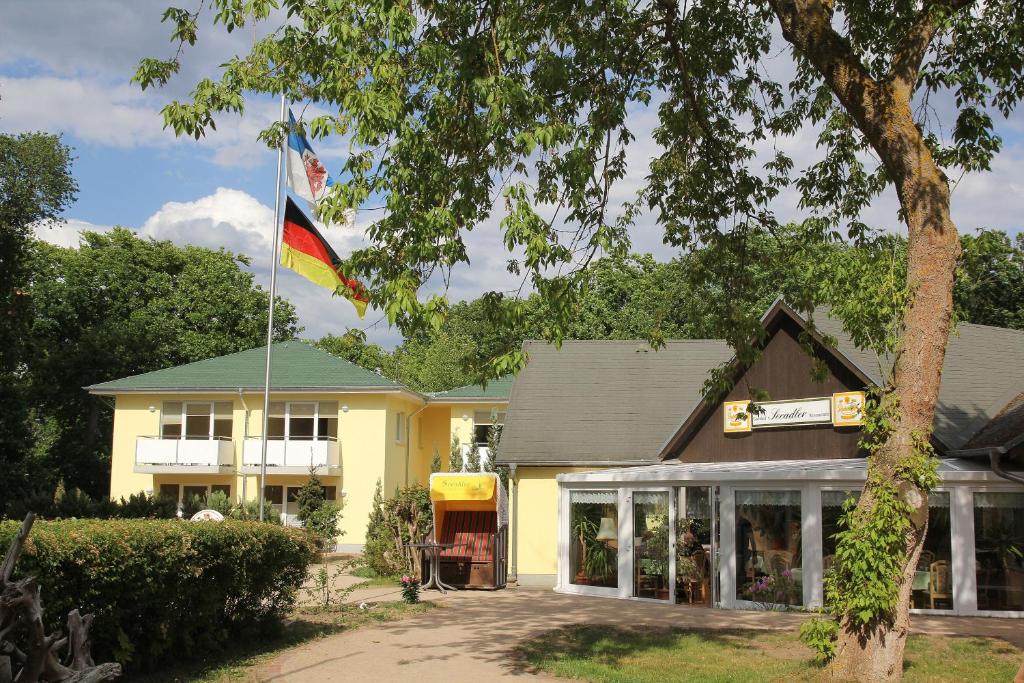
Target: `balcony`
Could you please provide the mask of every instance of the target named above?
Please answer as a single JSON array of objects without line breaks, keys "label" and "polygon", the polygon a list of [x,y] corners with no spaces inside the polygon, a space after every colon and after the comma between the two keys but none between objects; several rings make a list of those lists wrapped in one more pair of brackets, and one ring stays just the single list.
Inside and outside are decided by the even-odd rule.
[{"label": "balcony", "polygon": [[195,473],[200,474],[219,473],[231,470],[233,463],[233,445],[231,439],[219,438],[189,439],[163,438],[152,436],[142,436],[137,438],[134,471],[141,473]]},{"label": "balcony", "polygon": [[[271,474],[308,474],[311,468],[315,467],[318,474],[341,475],[340,443],[334,438],[325,438],[310,440],[270,438],[267,442],[267,472]],[[245,439],[243,450],[243,463],[242,472],[246,474],[259,474],[263,439],[257,438]]]}]

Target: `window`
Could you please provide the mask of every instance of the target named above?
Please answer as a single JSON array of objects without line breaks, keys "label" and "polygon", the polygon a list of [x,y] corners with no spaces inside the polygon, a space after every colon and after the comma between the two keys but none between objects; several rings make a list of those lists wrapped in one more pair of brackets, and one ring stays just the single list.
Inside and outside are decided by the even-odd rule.
[{"label": "window", "polygon": [[163,403],[161,415],[161,427],[160,438],[167,439],[208,439],[214,438],[230,439],[232,434],[232,403],[228,401],[211,402],[207,401],[168,401]]},{"label": "window", "polygon": [[179,501],[180,487],[178,484],[161,484],[159,488],[159,497],[170,499],[176,502]]},{"label": "window", "polygon": [[850,490],[821,490],[822,519],[822,543],[823,571],[826,572],[833,566],[837,545],[836,535],[839,530],[840,520],[844,512],[843,508],[845,501],[851,498],[855,504],[859,499],[860,491]]},{"label": "window", "polygon": [[323,401],[319,403],[318,413],[317,436],[318,440],[331,439],[337,439],[338,435],[338,401]]},{"label": "window", "polygon": [[334,401],[312,402],[279,402],[270,402],[268,417],[267,434],[269,439],[306,441],[313,440],[336,440],[338,435],[338,403]]},{"label": "window", "polygon": [[[179,401],[169,401],[163,403],[161,415],[161,430],[160,437],[164,439],[177,439],[181,437],[182,433],[182,425],[183,403]],[[174,499],[177,500],[177,494]]]},{"label": "window", "polygon": [[618,584],[618,540],[617,491],[570,491],[570,582],[574,584],[615,588]]},{"label": "window", "polygon": [[314,440],[316,429],[316,409],[317,407],[315,403],[303,403],[291,402],[289,406],[288,429],[288,438],[292,440]]},{"label": "window", "polygon": [[325,500],[330,501],[335,501],[337,498],[337,490],[336,486],[325,486],[321,488],[323,488]]},{"label": "window", "polygon": [[489,443],[489,436],[492,426],[494,426],[499,437],[505,418],[506,413],[503,411],[475,411],[474,416],[474,444],[479,447],[487,447]]},{"label": "window", "polygon": [[735,494],[736,598],[766,604],[802,605],[801,506],[799,491],[760,490],[756,491],[738,490]]},{"label": "window", "polygon": [[974,497],[974,508],[977,602],[979,610],[1024,610],[1024,493],[1002,492],[975,492]]},{"label": "window", "polygon": [[395,440],[400,443],[404,441],[406,413],[402,412],[396,413],[395,432]]},{"label": "window", "polygon": [[928,527],[922,550],[918,562],[912,587],[912,601],[914,607],[925,609],[953,609],[953,574],[951,540],[950,497],[949,492],[933,491],[929,494]]},{"label": "window", "polygon": [[183,488],[183,501],[189,501],[194,497],[198,497],[205,500],[208,490],[207,486],[184,485]]},{"label": "window", "polygon": [[279,485],[269,485],[264,488],[265,495],[264,496],[265,500],[274,505],[281,505],[283,502],[283,496],[284,494],[283,487]]},{"label": "window", "polygon": [[224,493],[230,500],[231,493],[231,489],[230,485],[211,485],[211,492],[219,492]]}]

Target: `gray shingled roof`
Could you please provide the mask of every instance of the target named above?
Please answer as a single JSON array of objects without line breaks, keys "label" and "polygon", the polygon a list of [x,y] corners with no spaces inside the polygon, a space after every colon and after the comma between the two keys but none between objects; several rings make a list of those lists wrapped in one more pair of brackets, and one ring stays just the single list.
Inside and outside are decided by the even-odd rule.
[{"label": "gray shingled roof", "polygon": [[964,449],[1003,447],[1015,440],[1024,437],[1024,392],[1017,396],[992,420],[988,423],[964,445]]},{"label": "gray shingled roof", "polygon": [[641,341],[566,341],[560,350],[544,342],[528,341],[523,346],[530,359],[513,384],[498,460],[523,464],[620,463],[656,462],[659,447],[700,399],[708,369],[729,359],[733,354],[725,342],[717,340],[671,341],[657,352]]},{"label": "gray shingled roof", "polygon": [[[559,464],[656,462],[659,448],[677,430],[700,400],[702,386],[710,370],[733,356],[723,340],[673,341],[659,351],[652,351],[643,341],[593,341],[565,342],[561,351],[540,341],[525,343],[530,360],[513,385],[499,459],[505,462]],[[935,419],[935,437],[950,449],[960,449],[1003,411],[1024,389],[1024,331],[963,323],[950,338]],[[814,313],[817,330],[836,339],[838,349],[871,380],[878,382],[891,361],[854,346],[838,320],[829,317],[827,309],[820,308]]]}]

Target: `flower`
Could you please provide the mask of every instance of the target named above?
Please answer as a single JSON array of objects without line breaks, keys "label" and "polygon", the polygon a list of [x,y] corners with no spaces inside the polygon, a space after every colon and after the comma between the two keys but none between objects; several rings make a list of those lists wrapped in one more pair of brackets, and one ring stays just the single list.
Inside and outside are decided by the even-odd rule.
[{"label": "flower", "polygon": [[401,582],[404,584],[411,582],[411,577],[403,575],[401,578]]},{"label": "flower", "polygon": [[792,578],[792,570],[788,568],[783,570],[782,575],[787,578]]}]

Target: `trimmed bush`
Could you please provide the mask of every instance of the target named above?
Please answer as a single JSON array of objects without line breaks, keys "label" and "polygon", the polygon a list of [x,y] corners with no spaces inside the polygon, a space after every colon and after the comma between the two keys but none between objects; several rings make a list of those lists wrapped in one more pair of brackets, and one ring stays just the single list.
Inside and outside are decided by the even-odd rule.
[{"label": "trimmed bush", "polygon": [[[68,612],[74,608],[97,615],[92,631],[96,660],[115,660],[133,669],[149,669],[161,663],[213,652],[234,641],[267,633],[280,626],[281,617],[290,609],[316,551],[306,532],[265,523],[236,521],[191,523],[177,520],[67,520],[37,521],[14,572],[16,577],[36,575],[40,583],[50,631],[63,627]],[[0,522],[0,557],[16,533],[19,522]]]}]

